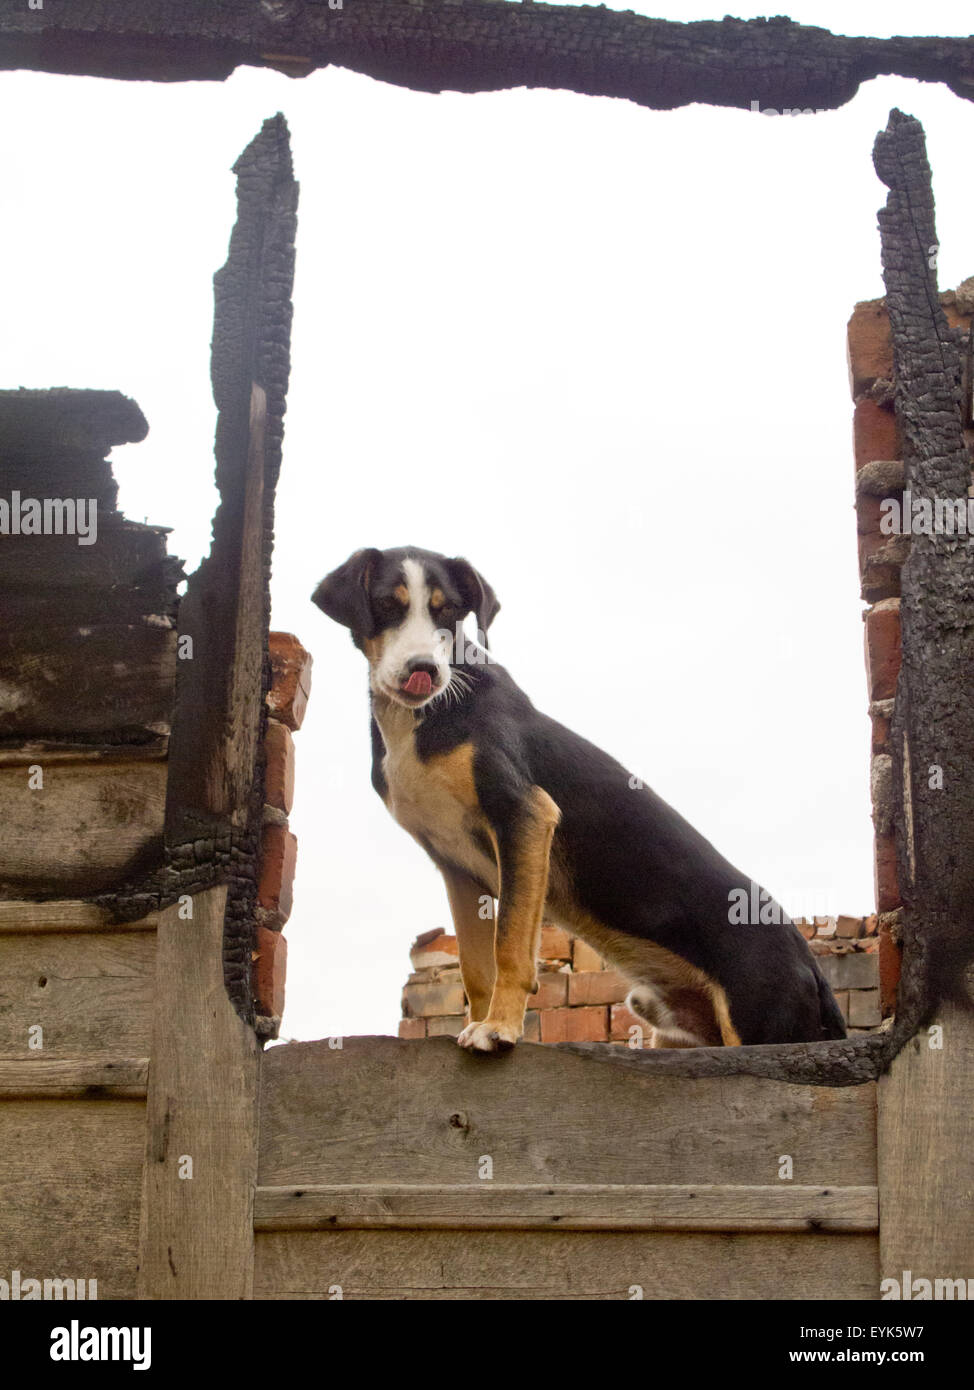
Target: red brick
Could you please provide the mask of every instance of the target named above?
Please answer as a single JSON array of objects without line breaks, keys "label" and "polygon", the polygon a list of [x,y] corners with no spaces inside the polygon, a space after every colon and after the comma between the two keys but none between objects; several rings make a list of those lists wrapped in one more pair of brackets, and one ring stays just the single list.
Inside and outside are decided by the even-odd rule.
[{"label": "red brick", "polygon": [[532,1009],[547,1010],[564,1006],[568,1001],[568,989],[570,977],[567,973],[557,972],[541,972],[538,977],[539,989],[527,999],[528,1007]]},{"label": "red brick", "polygon": [[265,825],[262,832],[260,872],[258,896],[260,906],[274,915],[277,925],[283,925],[291,913],[293,897],[293,883],[296,866],[297,841],[292,833],[280,826]]},{"label": "red brick", "polygon": [[853,419],[853,434],[855,465],[859,468],[866,463],[877,460],[894,460],[900,457],[900,442],[894,411],[889,407],[881,406],[872,400],[862,399],[855,405]]},{"label": "red brick", "polygon": [[589,972],[575,973],[568,977],[568,1002],[572,1005],[599,1005],[621,1003],[629,993],[630,983],[616,970],[604,970],[599,972]]},{"label": "red brick", "polygon": [[404,1012],[407,1016],[432,1018],[441,1016],[462,1014],[465,1007],[465,994],[458,970],[444,973],[439,979],[421,983],[407,984],[404,990]]},{"label": "red brick", "polygon": [[858,938],[862,934],[863,918],[855,919],[845,916],[839,916],[836,920],[836,933],[838,937],[848,939]]},{"label": "red brick", "polygon": [[882,927],[879,933],[879,972],[881,1013],[884,1018],[894,1014],[901,967],[901,948],[895,943],[889,929]]},{"label": "red brick", "polygon": [[893,375],[893,350],[889,320],[883,301],[877,300],[857,304],[849,321],[847,333],[847,348],[852,396],[857,397],[878,379],[892,380]]},{"label": "red brick", "polygon": [[629,1043],[632,1036],[630,1030],[634,1028],[640,1029],[637,1037],[641,1038],[640,1046],[648,1046],[651,1031],[650,1026],[627,1008],[624,1004],[613,1004],[610,1011],[610,1037],[612,1041],[619,1041]]},{"label": "red brick", "polygon": [[410,960],[416,969],[456,964],[458,960],[458,946],[456,937],[437,928],[417,936],[410,950]]},{"label": "red brick", "polygon": [[814,920],[799,918],[794,918],[794,924],[798,929],[806,940],[810,940],[816,936],[816,925]]},{"label": "red brick", "polygon": [[875,701],[894,697],[901,663],[901,646],[899,599],[887,599],[873,606],[865,615],[865,643],[868,686],[871,700]]},{"label": "red brick", "polygon": [[272,683],[267,696],[267,703],[270,714],[293,730],[301,728],[311,688],[312,657],[293,634],[272,631],[269,636]]},{"label": "red brick", "polygon": [[266,763],[264,800],[266,804],[289,814],[292,808],[294,792],[294,746],[290,730],[275,719],[268,719],[264,743]]},{"label": "red brick", "polygon": [[258,926],[256,945],[253,960],[253,985],[257,1011],[259,1015],[282,1017],[284,1009],[287,951],[287,942],[281,933]]},{"label": "red brick", "polygon": [[542,926],[539,960],[558,960],[568,962],[572,957],[572,939],[568,933],[560,928],[547,924]]},{"label": "red brick", "polygon": [[874,848],[874,871],[877,913],[883,913],[893,910],[902,904],[898,886],[895,840],[893,836],[876,836]]},{"label": "red brick", "polygon": [[874,914],[867,917],[864,922],[864,931],[867,936],[873,936],[877,933],[878,921],[878,917]]},{"label": "red brick", "polygon": [[466,1025],[467,1021],[466,1014],[462,1015],[437,1016],[427,1019],[427,1036],[431,1037],[438,1036],[446,1036],[457,1037]]},{"label": "red brick", "polygon": [[609,1017],[607,1008],[586,1007],[582,1008],[562,1008],[544,1011],[540,1014],[541,1042],[548,1043],[570,1041],[608,1041]]},{"label": "red brick", "polygon": [[398,1037],[408,1039],[423,1038],[427,1037],[426,1028],[426,1020],[421,1018],[404,1018],[399,1021]]},{"label": "red brick", "polygon": [[575,972],[590,971],[598,971],[604,969],[604,963],[601,957],[594,949],[581,939],[575,938],[573,948],[573,968]]},{"label": "red brick", "polygon": [[849,995],[849,1005],[847,1019],[850,1027],[860,1027],[865,1028],[878,1026],[881,1021],[880,1000],[880,992],[877,988],[868,990],[852,990]]},{"label": "red brick", "polygon": [[889,744],[888,744],[891,722],[889,718],[877,712],[872,715],[872,728],[871,751],[874,755],[889,752]]}]

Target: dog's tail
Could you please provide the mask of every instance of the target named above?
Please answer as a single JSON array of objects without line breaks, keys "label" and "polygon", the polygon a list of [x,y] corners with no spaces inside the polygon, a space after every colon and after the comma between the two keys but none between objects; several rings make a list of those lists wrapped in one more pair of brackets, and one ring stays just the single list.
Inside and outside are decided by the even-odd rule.
[{"label": "dog's tail", "polygon": [[820,1039],[844,1039],[847,1035],[846,1025],[831,989],[817,965],[816,971],[821,1023]]}]

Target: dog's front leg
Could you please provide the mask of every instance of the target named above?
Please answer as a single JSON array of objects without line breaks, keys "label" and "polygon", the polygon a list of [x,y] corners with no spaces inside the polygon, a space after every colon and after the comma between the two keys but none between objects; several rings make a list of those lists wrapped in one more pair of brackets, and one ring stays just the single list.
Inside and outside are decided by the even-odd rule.
[{"label": "dog's front leg", "polygon": [[491,915],[481,916],[483,889],[475,880],[461,870],[444,864],[441,869],[446,888],[457,939],[461,975],[469,1006],[469,1022],[478,1022],[488,1017],[495,976],[493,903],[490,899]]},{"label": "dog's front leg", "polygon": [[487,1018],[471,1022],[459,1035],[458,1044],[470,1050],[489,1053],[510,1049],[521,1036],[527,998],[536,988],[536,973],[542,918],[547,892],[551,843],[561,812],[541,787],[531,787],[499,824],[491,826],[499,869],[500,895],[494,943],[496,973]]}]

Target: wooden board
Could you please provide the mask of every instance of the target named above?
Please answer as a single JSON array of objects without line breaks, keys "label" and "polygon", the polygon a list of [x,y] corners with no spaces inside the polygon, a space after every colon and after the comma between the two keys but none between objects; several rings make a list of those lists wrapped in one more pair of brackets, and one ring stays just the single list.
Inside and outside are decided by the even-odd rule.
[{"label": "wooden board", "polygon": [[0,1060],[0,1099],[123,1098],[146,1099],[149,1058],[125,1058],[109,1060],[52,1060],[37,1056],[29,1061]]},{"label": "wooden board", "polygon": [[[104,932],[0,932],[0,1057],[36,1061],[69,1058],[94,1059],[140,1057],[148,1054],[151,1036],[156,944],[153,932],[116,930]],[[42,1028],[41,1047],[31,1046],[31,1028]]]},{"label": "wooden board", "polygon": [[847,1231],[870,1232],[878,1228],[878,1196],[876,1187],[731,1186],[701,1185],[500,1184],[485,1182],[447,1186],[392,1185],[297,1187],[258,1187],[255,1202],[256,1231],[368,1229],[565,1230]]},{"label": "wooden board", "polygon": [[894,1060],[879,1088],[878,1142],[881,1191],[881,1274],[902,1283],[904,1270],[922,1279],[974,1279],[974,1151],[970,1140],[974,1123],[974,1017],[957,1006],[944,1006],[934,1020],[942,1029],[942,1047],[932,1047],[929,1029],[921,1030]]},{"label": "wooden board", "polygon": [[19,900],[0,901],[0,935],[42,932],[90,932],[96,930],[129,931],[156,931],[158,918],[153,915],[128,923],[116,926],[107,910],[95,904],[76,899],[58,899],[42,902]]},{"label": "wooden board", "polygon": [[12,1271],[19,1268],[22,1278],[97,1278],[99,1299],[133,1297],[135,1293],[139,1205],[145,1128],[145,1104],[135,1100],[0,1100],[0,1275],[9,1280]]},{"label": "wooden board", "polygon": [[[139,1294],[149,1298],[245,1298],[251,1291],[253,1248],[253,1192],[256,1174],[256,1114],[257,1046],[253,1031],[234,1013],[223,979],[223,923],[227,889],[220,885],[196,896],[192,921],[180,920],[176,906],[159,914],[156,998],[152,1042],[140,1256]],[[192,1177],[182,1176],[188,1158],[192,1163]]]},{"label": "wooden board", "polygon": [[450,1231],[350,1231],[257,1234],[254,1291],[255,1298],[473,1300],[626,1300],[640,1296],[645,1299],[741,1300],[746,1299],[876,1299],[878,1286],[877,1239],[869,1235],[729,1234],[527,1233]]},{"label": "wooden board", "polygon": [[9,739],[56,735],[107,735],[134,740],[149,731],[168,731],[175,700],[176,631],[165,614],[154,615],[154,623],[107,623],[90,614],[81,623],[8,626],[0,635],[0,662],[4,671],[4,694],[0,717],[0,737]]},{"label": "wooden board", "polygon": [[0,824],[4,825],[0,864],[0,888],[18,895],[35,892],[81,895],[106,889],[136,873],[141,860],[161,854],[166,788],[166,765],[156,762],[43,764],[43,789],[29,789],[27,768],[0,767]]},{"label": "wooden board", "polygon": [[395,1183],[446,1184],[478,1182],[482,1157],[490,1157],[496,1183],[538,1183],[778,1185],[780,1157],[790,1155],[795,1185],[875,1186],[875,1085],[823,1089],[745,1076],[694,1078],[652,1074],[597,1058],[571,1055],[541,1045],[523,1044],[503,1058],[473,1058],[448,1038],[413,1041],[381,1038],[345,1038],[340,1050],[323,1041],[271,1048],[262,1057],[259,1185],[264,1186]]}]

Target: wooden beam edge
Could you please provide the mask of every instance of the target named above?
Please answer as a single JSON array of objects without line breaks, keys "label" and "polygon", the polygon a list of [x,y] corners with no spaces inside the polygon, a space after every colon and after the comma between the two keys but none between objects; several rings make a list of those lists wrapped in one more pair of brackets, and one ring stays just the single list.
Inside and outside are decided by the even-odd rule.
[{"label": "wooden beam edge", "polygon": [[88,1098],[144,1099],[147,1093],[149,1058],[111,1060],[75,1059],[0,1060],[0,1100]]},{"label": "wooden beam edge", "polygon": [[0,900],[0,934],[112,932],[155,931],[158,925],[158,915],[154,914],[129,922],[116,923],[106,910],[86,901],[73,899],[60,899],[47,901],[23,900]]},{"label": "wooden beam edge", "polygon": [[318,1230],[392,1229],[676,1231],[874,1233],[878,1230],[878,1189],[874,1186],[855,1187],[690,1185],[523,1185],[486,1183],[442,1186],[396,1184],[256,1187],[254,1225],[257,1233]]}]

